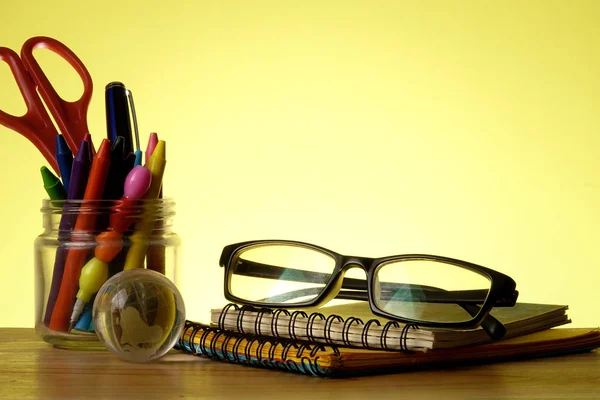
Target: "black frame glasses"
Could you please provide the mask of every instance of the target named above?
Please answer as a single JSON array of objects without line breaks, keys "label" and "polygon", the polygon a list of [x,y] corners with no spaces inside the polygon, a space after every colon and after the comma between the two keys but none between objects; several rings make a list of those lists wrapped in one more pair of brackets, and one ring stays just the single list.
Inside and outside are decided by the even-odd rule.
[{"label": "black frame glasses", "polygon": [[[273,308],[304,308],[321,306],[333,298],[351,300],[368,301],[372,312],[378,316],[408,324],[450,329],[473,329],[481,326],[492,339],[500,339],[506,334],[506,327],[489,313],[495,307],[511,307],[515,305],[518,297],[515,280],[506,275],[486,267],[453,258],[426,254],[407,254],[375,258],[344,255],[313,244],[290,240],[252,240],[224,246],[219,262],[220,266],[225,268],[224,293],[227,300],[244,305]],[[235,274],[267,279],[281,279],[290,280],[289,274],[284,274],[287,268],[249,261],[238,257],[239,253],[252,247],[274,245],[296,246],[319,252],[329,256],[336,262],[332,274],[309,271],[293,275],[293,281],[313,282],[329,275],[324,288],[312,288],[296,290],[269,298],[269,303],[248,300],[238,297],[231,293],[231,278],[235,268]],[[489,278],[490,289],[481,289],[450,291],[435,287],[411,284],[379,283],[375,290],[374,277],[379,267],[390,262],[411,260],[439,262],[463,268]],[[457,304],[470,314],[472,320],[456,322],[437,322],[416,320],[391,314],[378,307],[373,295],[376,289],[379,295],[384,297],[395,290],[400,284],[403,290],[413,291],[429,303],[448,303]],[[344,277],[345,272],[351,267],[360,267],[366,272],[367,280]],[[314,296],[311,300],[297,303],[289,303],[285,301],[310,295]]]}]

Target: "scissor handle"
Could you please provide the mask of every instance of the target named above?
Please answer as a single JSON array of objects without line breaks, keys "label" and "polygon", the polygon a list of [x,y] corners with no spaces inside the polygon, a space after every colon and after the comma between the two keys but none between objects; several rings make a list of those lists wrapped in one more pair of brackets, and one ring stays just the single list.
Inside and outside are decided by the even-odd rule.
[{"label": "scissor handle", "polygon": [[57,132],[40,98],[37,93],[35,84],[28,73],[17,53],[10,49],[5,47],[0,47],[0,60],[4,61],[8,64],[26,104],[27,108],[25,115],[19,117],[12,115],[0,110],[0,124],[21,134],[34,144],[43,155],[56,173],[60,174],[57,161],[55,155],[55,143]]},{"label": "scissor handle", "polygon": [[[75,155],[82,140],[88,132],[87,119],[87,112],[93,90],[93,84],[90,74],[80,59],[67,46],[55,39],[43,36],[37,36],[29,39],[25,42],[21,50],[21,59],[38,87],[40,94],[54,117],[72,152]],[[47,48],[66,60],[75,70],[82,80],[84,88],[83,93],[79,100],[73,102],[69,102],[60,97],[50,82],[33,55],[33,50],[38,48]]]}]

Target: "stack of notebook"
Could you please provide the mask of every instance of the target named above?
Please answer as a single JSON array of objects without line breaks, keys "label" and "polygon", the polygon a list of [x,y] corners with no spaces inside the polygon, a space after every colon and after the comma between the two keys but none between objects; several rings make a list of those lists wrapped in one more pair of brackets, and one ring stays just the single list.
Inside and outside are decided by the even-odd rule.
[{"label": "stack of notebook", "polygon": [[565,328],[561,326],[571,322],[566,314],[568,306],[543,304],[517,303],[514,307],[494,309],[491,314],[506,326],[507,332],[502,340],[493,341],[481,328],[461,331],[422,328],[374,317],[366,302],[359,302],[315,309],[294,310],[258,308],[229,304],[223,308],[212,310],[210,326],[189,320],[175,348],[188,353],[228,362],[326,377],[334,377],[396,372],[428,367],[454,366],[469,363],[485,363],[584,352],[600,347],[600,330]]}]

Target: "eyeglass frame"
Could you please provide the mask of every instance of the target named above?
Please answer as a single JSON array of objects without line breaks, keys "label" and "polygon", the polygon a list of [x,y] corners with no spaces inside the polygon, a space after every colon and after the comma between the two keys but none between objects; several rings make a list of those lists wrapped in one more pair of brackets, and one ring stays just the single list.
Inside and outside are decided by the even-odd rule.
[{"label": "eyeglass frame", "polygon": [[[504,336],[506,332],[504,325],[490,314],[493,307],[513,307],[516,303],[519,293],[516,289],[516,282],[508,275],[480,265],[454,258],[429,254],[402,254],[375,258],[344,255],[320,246],[305,242],[291,240],[266,239],[240,242],[224,246],[218,264],[225,269],[224,296],[229,301],[256,307],[277,308],[304,308],[321,306],[339,295],[343,288],[357,290],[367,290],[367,300],[360,296],[341,297],[348,299],[367,301],[374,315],[404,323],[437,328],[456,329],[472,329],[481,326],[491,338],[498,339]],[[394,261],[412,261],[415,260],[441,262],[463,268],[487,277],[491,284],[486,298],[475,315],[457,300],[453,302],[464,308],[473,318],[467,321],[453,322],[440,322],[416,320],[391,314],[380,309],[373,298],[374,288],[374,278],[379,266]],[[307,248],[329,256],[336,262],[329,278],[320,292],[313,299],[299,303],[267,303],[243,299],[232,294],[230,286],[233,269],[232,261],[235,255],[244,249],[264,245],[283,245]],[[364,280],[344,277],[345,272],[352,267],[361,267],[367,276],[366,287],[344,287],[344,282],[364,282]],[[266,268],[287,268],[277,267],[245,260],[247,262]],[[315,274],[330,274],[321,272],[303,271]],[[275,279],[276,275],[262,277]],[[426,287],[419,285],[404,284],[406,285]]]}]

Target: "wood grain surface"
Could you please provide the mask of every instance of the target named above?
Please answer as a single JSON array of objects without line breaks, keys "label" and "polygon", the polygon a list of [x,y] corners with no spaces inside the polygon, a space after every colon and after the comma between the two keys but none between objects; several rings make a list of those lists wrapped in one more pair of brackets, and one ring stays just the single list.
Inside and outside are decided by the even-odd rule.
[{"label": "wood grain surface", "polygon": [[229,399],[233,398],[254,399],[392,399],[538,399],[600,399],[600,354],[598,350],[584,354],[534,360],[402,373],[346,379],[326,379],[231,364],[174,352],[152,363],[135,364],[124,361],[105,351],[94,352],[56,349],[45,343],[35,335],[33,329],[0,328],[0,399],[40,398],[47,399],[137,398],[146,399]]}]

